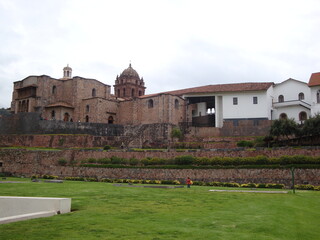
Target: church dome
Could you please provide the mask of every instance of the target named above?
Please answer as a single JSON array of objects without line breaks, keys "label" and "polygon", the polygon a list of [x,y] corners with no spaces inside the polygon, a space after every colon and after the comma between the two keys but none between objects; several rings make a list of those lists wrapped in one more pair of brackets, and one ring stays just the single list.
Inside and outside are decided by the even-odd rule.
[{"label": "church dome", "polygon": [[135,78],[140,79],[138,74],[137,71],[132,68],[131,63],[130,63],[128,68],[126,69],[121,73],[120,78]]}]

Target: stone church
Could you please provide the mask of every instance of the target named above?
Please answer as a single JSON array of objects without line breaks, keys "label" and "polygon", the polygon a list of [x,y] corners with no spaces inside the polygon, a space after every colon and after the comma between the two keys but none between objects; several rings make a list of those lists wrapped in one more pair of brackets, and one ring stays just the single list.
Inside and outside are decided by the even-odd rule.
[{"label": "stone church", "polygon": [[111,94],[111,86],[94,79],[90,79],[76,76],[72,78],[72,69],[67,65],[63,70],[63,78],[57,79],[46,75],[36,76],[29,76],[22,80],[14,82],[14,87],[11,108],[12,113],[27,112],[38,112],[43,119],[73,122],[85,122],[130,125],[165,123],[175,125],[187,125],[199,127],[212,127],[221,128],[225,126],[249,126],[253,127],[264,125],[274,119],[285,118],[293,118],[298,122],[302,122],[311,116],[320,112],[320,73],[313,73],[307,83],[290,78],[278,84],[271,82],[253,82],[210,85],[153,94],[145,95],[146,86],[144,80],[130,64],[115,80],[114,89],[114,94]]}]

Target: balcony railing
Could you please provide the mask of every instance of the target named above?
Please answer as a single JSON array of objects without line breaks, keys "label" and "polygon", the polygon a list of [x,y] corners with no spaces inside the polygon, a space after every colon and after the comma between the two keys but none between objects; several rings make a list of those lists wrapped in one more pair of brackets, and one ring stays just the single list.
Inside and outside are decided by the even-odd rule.
[{"label": "balcony railing", "polygon": [[299,100],[290,100],[292,101],[277,102],[273,103],[273,107],[276,108],[281,108],[291,106],[300,106],[298,105],[305,107],[309,109],[311,108],[311,105],[303,101]]}]

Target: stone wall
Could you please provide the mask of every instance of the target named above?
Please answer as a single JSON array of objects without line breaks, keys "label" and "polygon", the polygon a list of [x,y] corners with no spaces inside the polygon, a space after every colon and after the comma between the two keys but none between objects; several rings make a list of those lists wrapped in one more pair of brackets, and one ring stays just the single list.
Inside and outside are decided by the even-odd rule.
[{"label": "stone wall", "polygon": [[[182,181],[189,176],[192,180],[207,181],[233,182],[242,183],[282,183],[289,187],[291,183],[291,173],[289,169],[153,169],[131,168],[91,168],[74,166],[70,166],[70,163],[78,163],[82,160],[90,158],[99,158],[115,156],[129,158],[134,157],[140,159],[146,157],[162,157],[167,158],[179,155],[186,155],[186,153],[168,152],[112,152],[68,150],[62,151],[34,151],[0,150],[0,160],[2,171],[18,176],[24,176],[29,177],[34,174],[43,175],[43,174],[54,175],[61,177],[74,176],[105,178],[138,179],[178,180]],[[278,157],[284,155],[304,155],[319,156],[320,149],[284,149],[286,148],[272,151],[268,150],[255,151],[255,154],[248,151],[237,152],[233,151],[195,152],[188,153],[188,155],[207,156],[240,156],[265,155],[271,157]],[[303,184],[308,183],[314,185],[320,185],[320,169],[295,169],[295,176],[296,184]],[[67,160],[69,166],[59,166],[58,162],[59,158]]]}]

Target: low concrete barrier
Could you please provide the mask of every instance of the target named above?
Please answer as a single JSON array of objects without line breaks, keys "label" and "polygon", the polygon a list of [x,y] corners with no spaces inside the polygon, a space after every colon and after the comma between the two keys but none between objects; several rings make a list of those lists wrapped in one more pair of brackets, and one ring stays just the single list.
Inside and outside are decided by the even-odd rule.
[{"label": "low concrete barrier", "polygon": [[32,197],[18,197],[4,196],[0,196],[0,224],[18,221],[31,219],[35,218],[52,216],[58,214],[62,214],[67,213],[71,211],[71,198],[54,198]]}]

